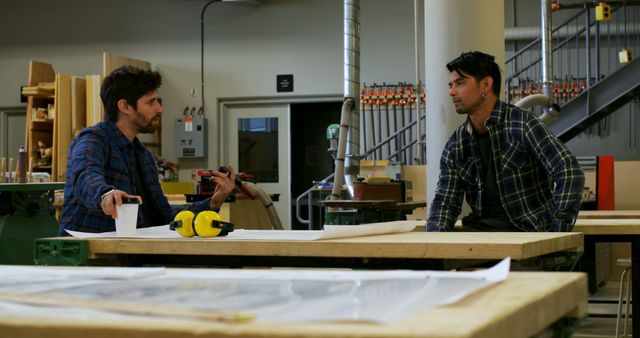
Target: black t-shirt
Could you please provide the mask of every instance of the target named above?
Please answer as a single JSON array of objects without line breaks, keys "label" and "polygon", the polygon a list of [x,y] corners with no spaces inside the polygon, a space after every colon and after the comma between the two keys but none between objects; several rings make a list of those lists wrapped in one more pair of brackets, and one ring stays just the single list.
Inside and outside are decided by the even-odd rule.
[{"label": "black t-shirt", "polygon": [[518,230],[511,223],[507,214],[502,205],[497,183],[496,178],[496,172],[493,159],[491,141],[488,133],[478,134],[474,133],[478,146],[478,152],[480,156],[481,165],[482,169],[480,173],[483,184],[482,199],[482,215],[470,214],[462,219],[464,229],[468,231],[511,231]]},{"label": "black t-shirt", "polygon": [[165,218],[162,212],[158,210],[154,210],[153,206],[155,205],[154,201],[150,200],[151,196],[153,196],[150,191],[148,185],[144,184],[143,179],[141,174],[142,172],[137,154],[134,157],[134,168],[135,178],[136,194],[142,196],[143,204],[139,205],[143,215],[143,225],[140,227],[147,227],[167,224],[168,222]]}]

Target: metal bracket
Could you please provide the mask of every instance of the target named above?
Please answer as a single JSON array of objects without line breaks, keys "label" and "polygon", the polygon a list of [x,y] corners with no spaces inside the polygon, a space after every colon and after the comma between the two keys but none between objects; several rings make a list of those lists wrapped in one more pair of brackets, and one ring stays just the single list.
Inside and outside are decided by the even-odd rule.
[{"label": "metal bracket", "polygon": [[36,265],[67,266],[84,266],[88,265],[88,246],[87,241],[81,240],[42,239],[36,239],[34,243],[34,261]]}]

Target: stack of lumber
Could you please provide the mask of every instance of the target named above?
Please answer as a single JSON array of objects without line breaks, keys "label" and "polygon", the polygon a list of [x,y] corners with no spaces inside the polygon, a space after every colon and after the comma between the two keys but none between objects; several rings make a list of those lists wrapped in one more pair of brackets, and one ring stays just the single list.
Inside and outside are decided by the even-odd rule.
[{"label": "stack of lumber", "polygon": [[55,82],[41,82],[34,86],[22,87],[22,95],[29,96],[52,97],[54,96],[55,86]]}]

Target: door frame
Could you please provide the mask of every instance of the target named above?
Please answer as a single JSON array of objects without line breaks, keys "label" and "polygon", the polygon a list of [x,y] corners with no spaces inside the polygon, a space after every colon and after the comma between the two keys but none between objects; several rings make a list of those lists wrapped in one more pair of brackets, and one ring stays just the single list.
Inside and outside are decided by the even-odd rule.
[{"label": "door frame", "polygon": [[[291,103],[303,103],[326,102],[338,101],[343,99],[342,94],[331,94],[329,95],[284,96],[256,97],[226,98],[218,98],[217,102],[218,114],[218,141],[218,163],[229,163],[230,156],[229,151],[230,147],[229,143],[230,139],[229,135],[229,131],[226,127],[230,121],[230,111],[235,108],[253,108],[270,107],[276,105],[285,106],[290,114]],[[290,201],[285,201],[286,209],[290,210],[292,203],[291,184],[287,184],[287,188]],[[289,150],[286,155],[288,165],[287,172],[290,168],[291,158],[291,152]],[[291,125],[289,116],[288,115],[286,123],[291,129],[296,127]],[[289,138],[290,133],[290,129],[284,131]],[[293,213],[289,212],[290,217],[293,217]],[[279,128],[279,133],[282,132]]]},{"label": "door frame", "polygon": [[[328,94],[324,95],[311,95],[289,96],[274,96],[252,97],[222,97],[217,99],[218,117],[218,130],[217,134],[218,138],[217,142],[218,146],[218,156],[217,163],[227,163],[229,158],[229,148],[225,140],[229,140],[229,132],[225,127],[229,121],[229,110],[238,107],[243,107],[258,108],[262,106],[283,105],[289,105],[293,103],[329,102],[343,99],[343,94]],[[290,154],[287,154],[290,162]],[[289,133],[288,129],[286,132]]]},{"label": "door frame", "polygon": [[[12,152],[9,148],[10,143],[8,130],[6,129],[10,127],[9,119],[13,117],[26,116],[27,106],[13,106],[11,107],[0,107],[0,135],[3,137],[0,137],[0,157],[4,157],[9,158]],[[26,130],[24,130],[22,136],[21,144],[25,141],[25,134]],[[16,155],[19,149],[14,149]]]}]

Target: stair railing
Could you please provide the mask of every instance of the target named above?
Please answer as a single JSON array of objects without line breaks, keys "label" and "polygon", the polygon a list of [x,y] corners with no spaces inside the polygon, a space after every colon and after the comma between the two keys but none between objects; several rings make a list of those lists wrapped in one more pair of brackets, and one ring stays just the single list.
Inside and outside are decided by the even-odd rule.
[{"label": "stair railing", "polygon": [[[619,69],[622,65],[618,60],[619,52],[624,48],[628,48],[634,55],[638,48],[640,28],[638,22],[628,22],[628,17],[638,18],[638,8],[633,6],[613,8],[612,19],[608,21],[598,21],[592,18],[592,8],[584,8],[552,30],[552,42],[554,90],[554,102],[561,106],[569,101],[598,82],[605,76]],[[507,58],[505,64],[506,81],[505,95],[506,101],[512,103],[517,102],[520,98],[533,94],[541,93],[541,39],[537,38]],[[627,16],[627,11],[633,12]]]}]

